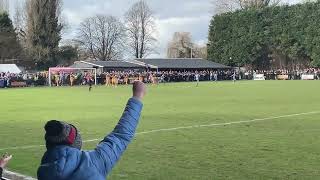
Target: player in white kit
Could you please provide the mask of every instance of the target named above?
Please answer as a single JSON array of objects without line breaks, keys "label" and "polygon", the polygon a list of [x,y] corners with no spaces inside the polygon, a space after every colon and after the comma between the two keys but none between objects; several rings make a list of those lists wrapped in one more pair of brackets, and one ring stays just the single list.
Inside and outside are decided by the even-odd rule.
[{"label": "player in white kit", "polygon": [[235,70],[232,76],[233,82],[234,84],[236,81],[236,73]]},{"label": "player in white kit", "polygon": [[198,72],[196,72],[195,77],[195,81],[196,79],[197,83],[196,87],[198,87],[199,83],[200,76]]}]

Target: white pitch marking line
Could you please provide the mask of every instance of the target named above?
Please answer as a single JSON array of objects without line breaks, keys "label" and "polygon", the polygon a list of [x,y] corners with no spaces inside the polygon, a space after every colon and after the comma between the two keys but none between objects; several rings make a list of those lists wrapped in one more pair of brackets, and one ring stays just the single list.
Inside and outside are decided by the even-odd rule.
[{"label": "white pitch marking line", "polygon": [[[278,116],[269,117],[265,118],[254,119],[250,120],[238,121],[222,123],[209,124],[203,125],[196,125],[180,127],[171,128],[154,130],[141,132],[136,133],[136,135],[148,134],[153,133],[167,131],[174,131],[184,129],[191,129],[196,128],[207,127],[222,126],[236,124],[248,123],[253,122],[270,120],[283,118],[290,117],[300,116],[304,115],[319,114],[320,112],[320,111],[312,111],[314,112],[310,112],[293,114]],[[4,148],[0,149],[0,151],[8,150],[25,149],[35,148],[39,147],[43,147],[46,145],[29,145],[31,146],[26,146],[12,147]],[[87,143],[88,142],[94,142],[102,140],[103,139],[93,139],[89,140],[84,140],[83,142]]]},{"label": "white pitch marking line", "polygon": [[14,180],[17,176],[17,178],[23,178],[25,180],[38,180],[32,177],[23,175],[19,173],[14,172],[6,170],[4,172],[5,177],[6,176],[10,175],[8,176],[14,176],[15,177]]},{"label": "white pitch marking line", "polygon": [[264,118],[255,119],[242,121],[229,122],[225,123],[219,123],[203,125],[197,125],[181,127],[171,128],[165,129],[161,129],[148,131],[137,133],[136,133],[137,135],[142,134],[147,134],[156,132],[167,131],[173,131],[183,129],[188,129],[205,127],[222,126],[236,124],[248,123],[253,122],[270,120],[283,118],[287,117],[291,117],[305,115],[315,114],[319,114],[320,112],[320,111],[316,111],[312,112],[302,113],[297,114],[293,114],[280,116]]},{"label": "white pitch marking line", "polygon": [[45,147],[45,145],[31,145],[29,146],[23,146],[11,147],[0,149],[0,151],[9,150],[25,149],[28,149],[41,147]]}]

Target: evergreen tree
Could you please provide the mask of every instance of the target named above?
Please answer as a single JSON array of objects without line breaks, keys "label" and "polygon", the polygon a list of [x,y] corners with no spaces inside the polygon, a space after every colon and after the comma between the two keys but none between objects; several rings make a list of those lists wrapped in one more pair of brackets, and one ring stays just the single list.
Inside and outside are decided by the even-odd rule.
[{"label": "evergreen tree", "polygon": [[315,2],[311,2],[289,6],[274,6],[256,9],[256,8],[245,9],[214,16],[209,27],[209,39],[208,58],[232,66],[241,66],[248,65],[254,68],[262,69],[266,69],[270,68],[271,63],[275,63],[274,60],[278,61],[279,66],[291,69],[306,66],[320,66],[320,18],[320,1]]},{"label": "evergreen tree", "polygon": [[61,37],[62,24],[59,23],[60,5],[60,0],[29,0],[27,3],[27,12],[28,16],[27,21],[27,35],[28,47],[30,54],[35,61],[39,69],[45,69],[51,66],[54,66],[58,64],[57,56],[59,49],[59,44]]},{"label": "evergreen tree", "polygon": [[12,22],[7,13],[4,13],[0,14],[0,62],[4,62],[5,59],[12,59],[19,58],[21,50],[21,48],[17,40],[17,36],[13,27]]}]

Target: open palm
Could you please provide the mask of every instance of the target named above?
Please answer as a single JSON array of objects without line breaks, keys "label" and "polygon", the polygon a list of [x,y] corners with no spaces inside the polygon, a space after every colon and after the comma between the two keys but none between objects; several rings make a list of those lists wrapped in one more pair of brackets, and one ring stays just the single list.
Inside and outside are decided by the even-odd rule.
[{"label": "open palm", "polygon": [[12,157],[12,155],[4,154],[6,155],[2,155],[4,156],[0,159],[0,167],[3,168],[4,168],[11,159]]}]

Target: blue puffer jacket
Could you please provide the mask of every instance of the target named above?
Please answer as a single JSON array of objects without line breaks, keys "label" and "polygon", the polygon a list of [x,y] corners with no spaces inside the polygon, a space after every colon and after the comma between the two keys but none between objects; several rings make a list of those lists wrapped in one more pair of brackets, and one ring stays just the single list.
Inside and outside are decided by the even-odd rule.
[{"label": "blue puffer jacket", "polygon": [[38,179],[41,180],[105,180],[108,174],[114,166],[131,141],[133,139],[143,105],[138,99],[130,98],[124,112],[120,120],[112,133],[105,137],[96,148],[95,150],[89,151],[83,151],[67,146],[58,146],[47,151],[42,158],[41,164],[38,170]]}]

